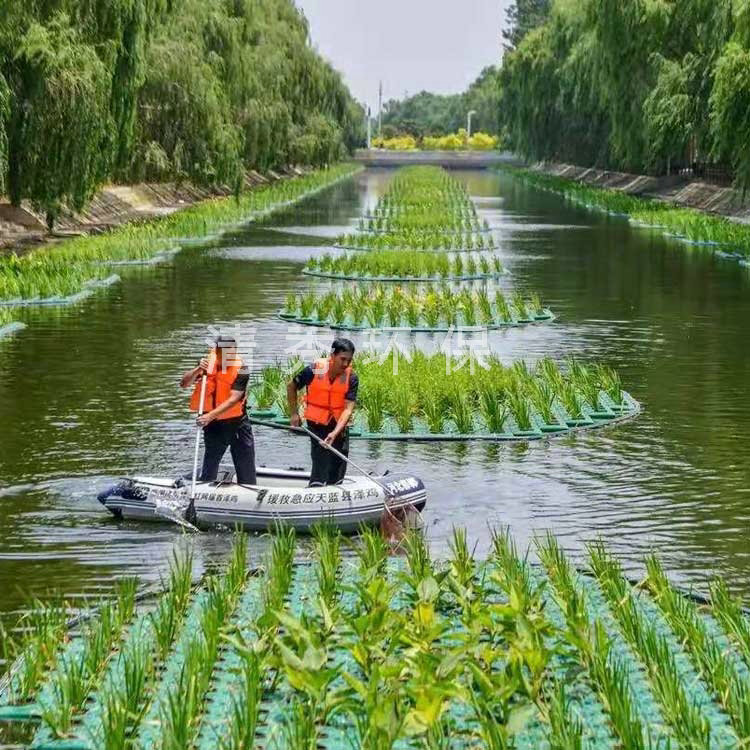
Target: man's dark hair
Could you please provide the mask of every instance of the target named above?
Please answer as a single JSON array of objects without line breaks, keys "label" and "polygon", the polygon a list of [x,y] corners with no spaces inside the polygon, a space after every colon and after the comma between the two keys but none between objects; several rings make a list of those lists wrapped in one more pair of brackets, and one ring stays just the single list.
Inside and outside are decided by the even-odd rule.
[{"label": "man's dark hair", "polygon": [[345,352],[354,355],[355,351],[355,346],[351,340],[344,338],[337,338],[333,341],[332,348],[332,352],[334,355]]},{"label": "man's dark hair", "polygon": [[216,338],[216,347],[221,349],[222,348],[237,348],[237,344],[236,339],[230,336],[220,335]]}]

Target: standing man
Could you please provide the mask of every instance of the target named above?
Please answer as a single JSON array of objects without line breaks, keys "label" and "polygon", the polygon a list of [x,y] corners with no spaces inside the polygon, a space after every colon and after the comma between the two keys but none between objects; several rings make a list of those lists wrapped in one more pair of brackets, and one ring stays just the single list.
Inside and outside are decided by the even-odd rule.
[{"label": "standing man", "polygon": [[[347,456],[349,452],[349,437],[348,426],[356,406],[358,379],[351,366],[355,350],[354,344],[346,338],[337,338],[333,343],[330,357],[318,360],[311,366],[307,366],[288,383],[287,392],[292,427],[300,427],[301,420],[298,410],[298,391],[307,388],[304,415],[309,430],[330,446]],[[346,475],[347,463],[311,437],[312,468],[309,486],[319,486],[340,484]]]},{"label": "standing man", "polygon": [[200,411],[200,399],[203,375],[207,376],[203,413],[198,416],[196,424],[204,430],[205,452],[200,480],[206,483],[217,480],[219,465],[228,447],[230,449],[237,476],[237,483],[241,485],[256,485],[256,469],[253,431],[245,410],[249,374],[237,352],[236,340],[226,336],[218,336],[215,347],[206,358],[201,359],[197,367],[184,374],[180,384],[182,388],[193,387],[189,410],[196,412]]}]

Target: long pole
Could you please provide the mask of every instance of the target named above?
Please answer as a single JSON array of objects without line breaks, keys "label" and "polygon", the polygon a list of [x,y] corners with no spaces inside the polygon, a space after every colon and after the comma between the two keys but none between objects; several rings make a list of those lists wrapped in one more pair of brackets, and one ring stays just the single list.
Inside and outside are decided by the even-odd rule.
[{"label": "long pole", "polygon": [[[196,489],[198,466],[200,443],[202,428],[198,426],[196,434],[194,453],[194,457],[191,488],[191,493],[190,497],[191,505],[194,505],[194,501]],[[204,411],[207,380],[206,373],[202,377],[201,391],[199,405],[198,416],[202,416]]]},{"label": "long pole", "polygon": [[358,465],[347,456],[340,452],[332,445],[326,442],[303,425],[300,425],[299,428],[291,428],[300,430],[319,443],[323,447],[330,451],[339,458],[357,470],[383,490],[387,499],[393,497],[393,493],[382,483],[376,479],[368,472],[363,468]]}]

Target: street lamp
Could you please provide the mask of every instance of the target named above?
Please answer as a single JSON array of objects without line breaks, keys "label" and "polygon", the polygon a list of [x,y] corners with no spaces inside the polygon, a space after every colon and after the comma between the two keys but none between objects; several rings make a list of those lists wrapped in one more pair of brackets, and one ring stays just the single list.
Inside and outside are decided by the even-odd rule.
[{"label": "street lamp", "polygon": [[471,137],[472,116],[478,113],[474,110],[470,110],[468,113],[467,122],[467,138]]}]

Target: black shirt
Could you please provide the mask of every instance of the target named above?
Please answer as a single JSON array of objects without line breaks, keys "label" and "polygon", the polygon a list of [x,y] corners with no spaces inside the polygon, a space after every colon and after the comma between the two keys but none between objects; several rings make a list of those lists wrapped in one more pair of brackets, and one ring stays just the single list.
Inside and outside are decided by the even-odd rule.
[{"label": "black shirt", "polygon": [[231,391],[239,391],[246,392],[248,386],[250,374],[241,370],[236,377],[231,387]]},{"label": "black shirt", "polygon": [[[315,374],[312,366],[307,366],[294,377],[293,381],[298,389],[306,388],[313,381]],[[349,379],[349,387],[345,397],[345,401],[357,402],[358,382],[358,377],[356,373],[352,372]]]}]

